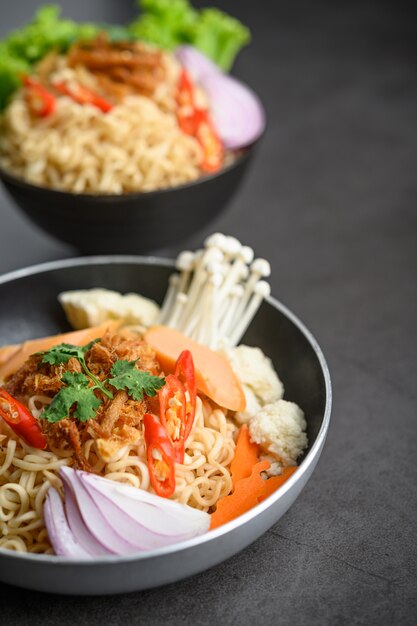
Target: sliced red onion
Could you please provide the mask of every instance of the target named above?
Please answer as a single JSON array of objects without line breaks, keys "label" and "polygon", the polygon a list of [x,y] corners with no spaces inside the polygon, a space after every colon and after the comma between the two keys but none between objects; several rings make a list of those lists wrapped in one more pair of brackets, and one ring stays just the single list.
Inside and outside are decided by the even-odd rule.
[{"label": "sliced red onion", "polygon": [[195,80],[200,81],[206,74],[223,74],[222,70],[210,59],[194,47],[190,45],[184,45],[178,47],[175,52],[175,54],[181,64],[191,75]]},{"label": "sliced red onion", "polygon": [[[207,532],[210,524],[210,516],[205,513],[125,484],[118,483],[98,476],[66,467],[61,467],[60,473],[65,489],[65,512],[57,491],[58,503],[51,489],[45,505],[45,516],[48,520],[48,533],[56,553],[74,557],[89,558],[106,554],[128,554],[140,551],[146,551],[173,544]],[[55,508],[51,510],[51,501]]]},{"label": "sliced red onion", "polygon": [[103,514],[95,501],[94,497],[84,486],[81,482],[78,471],[72,469],[64,466],[60,470],[60,475],[66,475],[67,479],[71,486],[82,518],[87,529],[99,543],[109,547],[112,553],[121,554],[128,554],[136,549],[136,546],[121,536],[117,531],[118,523],[114,523]]},{"label": "sliced red onion", "polygon": [[210,105],[210,109],[216,129],[224,144],[227,149],[234,150],[250,145],[260,137],[265,127],[265,112],[262,104],[255,92],[239,80],[224,73],[210,60],[191,46],[181,46],[176,53],[181,63],[201,85],[208,97]]},{"label": "sliced red onion", "polygon": [[44,513],[45,523],[50,541],[54,549],[56,555],[77,558],[86,559],[91,558],[91,553],[85,550],[75,539],[68,524],[61,498],[55,488],[50,487],[44,506]]},{"label": "sliced red onion", "polygon": [[[118,483],[84,472],[80,472],[82,482],[109,499],[118,509],[142,527],[146,531],[157,536],[157,541],[166,545],[207,532],[210,524],[210,516],[189,506],[171,501],[142,490],[137,489],[125,484]],[[163,514],[160,513],[163,506]]]},{"label": "sliced red onion", "polygon": [[64,483],[65,503],[65,511],[69,526],[76,540],[81,546],[85,550],[93,556],[99,556],[107,554],[116,554],[115,551],[108,548],[97,540],[89,531],[86,526],[82,517],[75,498],[71,484],[66,475],[61,473],[61,477]]},{"label": "sliced red onion", "polygon": [[202,85],[209,99],[211,114],[217,131],[222,140],[225,147],[232,150],[250,145],[260,137],[265,127],[265,115],[263,107],[257,95],[248,87],[233,77],[223,74],[211,75],[205,75],[202,81]]},{"label": "sliced red onion", "polygon": [[[105,515],[107,519],[117,520],[117,534],[125,538],[136,550],[143,551],[169,545],[173,543],[172,537],[163,536],[155,531],[150,530],[132,517],[127,514],[124,508],[120,507],[118,499],[114,500],[112,493],[103,493],[98,490],[95,485],[88,485],[87,488],[89,492],[94,498],[96,504],[101,512]],[[181,536],[177,536],[174,540],[179,541],[187,537]]]}]

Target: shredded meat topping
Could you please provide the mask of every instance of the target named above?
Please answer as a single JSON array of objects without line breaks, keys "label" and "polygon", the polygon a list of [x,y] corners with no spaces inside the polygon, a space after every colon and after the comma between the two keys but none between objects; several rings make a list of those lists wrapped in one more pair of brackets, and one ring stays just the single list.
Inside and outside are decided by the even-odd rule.
[{"label": "shredded meat topping", "polygon": [[[132,400],[124,390],[116,391],[112,400],[106,397],[97,389],[96,394],[103,400],[94,418],[83,423],[72,417],[73,408],[67,418],[55,423],[40,419],[39,423],[51,447],[61,447],[64,441],[74,452],[75,464],[81,469],[93,471],[83,453],[82,446],[91,437],[101,444],[97,447],[110,455],[111,450],[113,454],[121,447],[138,439],[141,434],[143,415],[151,409],[147,398],[141,401]],[[154,350],[144,342],[140,336],[127,329],[121,329],[116,333],[107,333],[91,347],[85,356],[87,366],[94,375],[101,380],[111,377],[111,369],[114,363],[119,360],[137,361],[136,368],[145,371],[149,371],[154,375],[160,375],[160,369]],[[15,397],[25,402],[32,395],[43,395],[53,398],[62,387],[61,377],[65,371],[82,372],[81,366],[77,358],[72,358],[65,364],[57,366],[41,363],[42,359],[41,355],[32,355],[25,363],[4,385],[8,392]]]},{"label": "shredded meat topping", "polygon": [[105,434],[110,435],[114,426],[119,419],[123,407],[128,399],[128,393],[124,390],[118,390],[113,399],[108,404],[103,418],[101,422],[101,426]]},{"label": "shredded meat topping", "polygon": [[101,34],[94,40],[90,42],[76,42],[70,49],[68,53],[68,64],[73,67],[80,65],[86,67],[89,71],[97,76],[103,89],[118,99],[129,93],[140,93],[146,95],[151,95],[160,81],[164,80],[165,72],[161,61],[162,57],[160,50],[154,50],[137,42],[109,42],[105,34]]},{"label": "shredded meat topping", "polygon": [[75,459],[75,465],[80,469],[91,472],[94,471],[82,452],[82,444],[84,441],[85,428],[80,428],[74,419],[67,418],[53,424],[45,421],[42,424],[43,430],[47,437],[49,445],[56,447],[62,446],[63,439],[73,450]]}]

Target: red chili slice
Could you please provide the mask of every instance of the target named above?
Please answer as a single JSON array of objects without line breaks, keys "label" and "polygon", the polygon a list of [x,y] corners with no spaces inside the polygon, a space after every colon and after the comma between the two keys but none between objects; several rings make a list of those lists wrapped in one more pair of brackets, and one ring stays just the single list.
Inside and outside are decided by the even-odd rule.
[{"label": "red chili slice", "polygon": [[145,414],[143,420],[145,441],[147,449],[147,456],[150,479],[152,485],[157,495],[168,498],[173,495],[175,488],[175,478],[174,449],[165,428],[159,421],[157,417],[151,414]]},{"label": "red chili slice", "polygon": [[165,428],[174,448],[175,461],[182,464],[184,460],[184,449],[186,425],[186,399],[184,386],[180,380],[175,376],[171,374],[166,377],[166,383],[158,393],[160,408],[160,419],[162,424]]},{"label": "red chili slice", "polygon": [[29,107],[32,112],[39,117],[46,117],[50,115],[54,112],[56,105],[56,97],[51,93],[40,83],[31,77],[27,76],[23,76],[23,83],[26,88],[26,92],[25,96]]},{"label": "red chili slice", "polygon": [[188,350],[184,350],[178,358],[176,362],[174,374],[184,385],[186,402],[186,415],[185,422],[184,443],[185,443],[189,435],[193,425],[195,416],[196,408],[197,389],[195,377],[195,368],[191,352]]},{"label": "red chili slice", "polygon": [[31,446],[44,450],[47,446],[47,441],[36,419],[25,406],[10,395],[5,389],[0,387],[0,415],[17,435],[22,438]]},{"label": "red chili slice", "polygon": [[218,135],[215,130],[211,119],[207,111],[203,110],[199,110],[199,121],[196,133],[196,137],[200,144],[203,150],[204,156],[201,164],[201,168],[208,173],[213,173],[219,170],[223,164],[224,156],[224,152],[223,145]]},{"label": "red chili slice", "polygon": [[197,107],[195,100],[195,94],[192,82],[187,72],[183,70],[180,75],[178,83],[177,101],[178,105],[177,119],[181,130],[186,134],[195,137],[201,145],[203,152],[203,158],[200,165],[204,172],[214,173],[220,169],[224,160],[224,152],[223,145],[214,127],[213,123],[207,110]]},{"label": "red chili slice", "polygon": [[196,134],[198,125],[198,120],[196,116],[196,109],[194,99],[194,88],[190,78],[186,70],[182,70],[178,81],[177,90],[177,100],[178,108],[177,115],[178,123],[181,129],[185,134],[193,136]]},{"label": "red chili slice", "polygon": [[98,108],[105,113],[109,111],[113,108],[113,105],[100,95],[80,84],[69,84],[65,82],[58,82],[53,84],[54,88],[61,93],[70,97],[76,102],[80,104],[90,104]]},{"label": "red chili slice", "polygon": [[195,107],[194,100],[194,88],[190,77],[187,71],[183,69],[180,75],[178,80],[177,91],[177,102],[180,108],[185,107]]}]

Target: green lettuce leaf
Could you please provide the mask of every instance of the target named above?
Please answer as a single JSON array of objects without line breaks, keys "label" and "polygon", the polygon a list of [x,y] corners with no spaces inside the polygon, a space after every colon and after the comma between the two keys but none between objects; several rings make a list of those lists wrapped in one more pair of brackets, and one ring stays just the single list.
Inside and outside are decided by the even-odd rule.
[{"label": "green lettuce leaf", "polygon": [[200,10],[195,10],[188,0],[137,0],[141,10],[141,14],[129,27],[132,34],[143,40],[169,50],[175,49],[179,45],[187,43],[193,45],[208,56],[225,71],[230,70],[236,56],[242,47],[250,42],[250,31],[238,20],[215,8],[208,8]]}]

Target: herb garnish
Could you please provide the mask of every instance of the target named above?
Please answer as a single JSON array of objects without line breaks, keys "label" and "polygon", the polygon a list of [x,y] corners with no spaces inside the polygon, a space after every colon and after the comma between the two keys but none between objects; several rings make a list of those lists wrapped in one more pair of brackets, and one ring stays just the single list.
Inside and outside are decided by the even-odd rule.
[{"label": "herb garnish", "polygon": [[153,396],[165,385],[165,379],[135,368],[137,361],[119,360],[114,363],[111,369],[112,377],[101,381],[88,369],[85,360],[85,354],[99,338],[82,347],[62,343],[45,352],[37,353],[42,355],[41,364],[59,365],[67,363],[71,357],[77,359],[85,373],[65,372],[60,379],[65,384],[55,396],[51,404],[44,409],[40,417],[54,423],[69,416],[70,409],[75,405],[77,406],[72,416],[83,422],[87,421],[95,416],[97,410],[103,402],[96,395],[94,391],[98,389],[109,398],[113,399],[113,394],[105,385],[109,385],[119,390],[125,389],[131,398],[138,401],[143,399],[144,395]]},{"label": "herb garnish", "polygon": [[96,411],[101,404],[101,400],[97,398],[94,391],[97,387],[89,387],[89,379],[82,373],[65,372],[62,377],[62,381],[66,386],[62,388],[54,398],[51,404],[42,411],[41,417],[52,423],[57,422],[68,416],[71,408],[75,403],[77,407],[73,415],[82,422],[87,421],[95,416]]},{"label": "herb garnish", "polygon": [[127,389],[129,395],[135,400],[142,400],[144,394],[151,396],[155,396],[158,390],[164,386],[166,380],[152,375],[146,371],[142,371],[135,369],[137,361],[119,360],[114,363],[111,369],[112,377],[107,382],[117,389]]},{"label": "herb garnish", "polygon": [[85,353],[100,339],[96,339],[84,346],[76,346],[71,344],[63,343],[53,347],[46,352],[38,353],[43,355],[42,363],[48,363],[52,365],[58,365],[66,363],[73,357],[77,359],[85,373],[108,398],[113,398],[113,394],[105,388],[103,384],[89,370],[85,362]]}]

